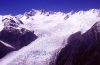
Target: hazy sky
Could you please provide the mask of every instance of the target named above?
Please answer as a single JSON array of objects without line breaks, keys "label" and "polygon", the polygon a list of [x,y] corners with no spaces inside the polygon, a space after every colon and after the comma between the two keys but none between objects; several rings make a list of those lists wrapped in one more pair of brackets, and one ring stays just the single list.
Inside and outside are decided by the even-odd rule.
[{"label": "hazy sky", "polygon": [[66,13],[67,13],[73,10],[75,11],[79,11],[82,10],[86,11],[90,9],[94,9],[92,8],[96,9],[100,9],[100,0],[0,0],[0,15],[6,15],[13,14],[11,15],[25,14],[23,13],[28,12],[32,9],[40,10],[43,9],[46,11],[52,11],[56,12],[60,11]]}]

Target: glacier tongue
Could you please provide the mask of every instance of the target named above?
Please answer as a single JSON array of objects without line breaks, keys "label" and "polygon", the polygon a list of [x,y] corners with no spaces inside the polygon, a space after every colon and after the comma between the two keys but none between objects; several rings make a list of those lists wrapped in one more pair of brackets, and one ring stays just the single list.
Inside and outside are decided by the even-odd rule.
[{"label": "glacier tongue", "polygon": [[[24,15],[19,19],[24,23],[18,26],[21,28],[25,28],[31,31],[34,31],[37,36],[39,36],[39,38],[32,42],[27,46],[26,46],[21,49],[17,51],[15,51],[11,53],[10,53],[0,60],[0,64],[3,65],[49,65],[51,62],[54,63],[56,59],[56,57],[59,52],[66,44],[63,44],[63,43],[70,35],[76,32],[81,31],[81,33],[84,33],[92,27],[94,23],[95,24],[98,21],[100,21],[100,17],[98,17],[98,12],[93,13],[94,10],[85,11],[83,14],[83,11],[78,12],[71,15],[69,13],[67,14],[58,13],[51,15],[48,16],[43,14],[38,14],[41,12],[37,12],[34,16],[29,16],[29,18],[28,18]],[[64,17],[67,15],[69,15],[69,18],[65,20],[64,21]],[[100,13],[100,10],[98,10],[99,11]],[[2,27],[1,25],[0,27]]]}]

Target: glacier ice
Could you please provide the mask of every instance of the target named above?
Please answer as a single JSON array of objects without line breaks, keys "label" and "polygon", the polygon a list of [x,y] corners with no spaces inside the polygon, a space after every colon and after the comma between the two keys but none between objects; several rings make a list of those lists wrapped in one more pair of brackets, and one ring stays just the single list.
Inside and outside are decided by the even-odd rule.
[{"label": "glacier ice", "polygon": [[[83,13],[83,11],[75,12],[72,11],[72,15],[71,12],[69,13],[64,14],[60,12],[52,13],[54,12],[49,12],[50,13],[49,16],[47,16],[48,12],[43,13],[45,14],[41,14],[41,11],[37,10],[31,11],[32,12],[26,13],[23,15],[18,16],[18,15],[16,16],[20,19],[19,20],[23,22],[23,24],[19,24],[18,29],[23,28],[30,30],[30,31],[34,31],[34,33],[38,36],[40,37],[36,39],[36,40],[32,42],[28,45],[24,47],[17,51],[14,51],[8,54],[3,58],[0,60],[0,64],[5,65],[49,65],[51,61],[53,63],[54,63],[56,59],[57,54],[60,52],[61,48],[62,48],[67,44],[63,44],[63,43],[66,37],[67,40],[70,35],[79,31],[81,31],[82,35],[84,33],[92,27],[94,23],[95,24],[98,21],[100,21],[100,17],[98,17],[99,14],[97,13],[99,12],[100,14],[100,9],[99,11],[94,13],[93,14],[94,10],[84,11]],[[2,21],[2,17],[5,18],[12,18],[16,20],[14,17],[15,16],[9,16],[5,15],[5,16],[0,16],[1,17],[0,20],[0,26],[2,29],[3,25]],[[69,16],[66,20],[64,19],[68,14]],[[35,11],[35,13],[33,12]],[[96,11],[97,11],[97,10],[95,10]]]}]

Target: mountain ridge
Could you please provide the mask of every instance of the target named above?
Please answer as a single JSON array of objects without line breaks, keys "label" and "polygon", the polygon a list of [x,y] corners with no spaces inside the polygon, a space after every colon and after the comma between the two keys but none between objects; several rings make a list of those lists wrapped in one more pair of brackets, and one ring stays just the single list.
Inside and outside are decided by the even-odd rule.
[{"label": "mountain ridge", "polygon": [[[76,48],[74,46],[77,46],[78,43],[76,42],[75,44],[77,45],[74,45],[74,43],[69,42],[69,38],[73,41],[74,40],[69,37],[71,36],[73,37],[74,33],[75,34],[74,38],[75,36],[76,41],[79,40],[80,37],[81,39],[81,34],[83,37],[85,33],[86,34],[89,29],[91,29],[94,24],[95,24],[95,27],[98,27],[98,28],[94,28],[99,30],[99,24],[100,25],[99,23],[96,23],[100,21],[100,9],[93,9],[86,11],[81,11],[77,12],[73,11],[70,12],[65,14],[66,13],[59,12],[55,12],[49,11],[51,12],[47,12],[44,10],[35,10],[33,9],[29,12],[24,13],[26,14],[21,15],[21,14],[16,16],[8,15],[0,16],[0,40],[6,43],[12,44],[11,45],[15,48],[17,48],[18,49],[14,50],[5,46],[0,42],[2,47],[0,48],[7,53],[3,54],[5,55],[1,58],[0,63],[0,64],[5,65],[17,65],[15,64],[24,65],[56,65],[56,62],[59,57],[58,54],[59,56],[60,51],[68,45],[69,45],[70,48],[70,43],[72,44],[72,48]],[[9,50],[6,52],[7,51],[1,48],[4,47],[6,47],[4,48]],[[90,31],[89,36],[90,34],[92,38],[92,33],[94,34],[92,31],[91,33]],[[82,32],[78,34],[80,35],[77,35],[77,32]],[[65,61],[65,65],[68,65],[66,63]],[[90,39],[88,36],[87,39]],[[87,55],[89,54],[85,54],[85,56]],[[73,60],[73,56],[71,56],[72,58]],[[65,55],[67,54],[65,53],[64,53]],[[10,51],[11,53],[8,52]],[[61,62],[63,62],[62,60]],[[69,59],[70,61],[70,58]],[[77,61],[76,62],[77,64]]]}]

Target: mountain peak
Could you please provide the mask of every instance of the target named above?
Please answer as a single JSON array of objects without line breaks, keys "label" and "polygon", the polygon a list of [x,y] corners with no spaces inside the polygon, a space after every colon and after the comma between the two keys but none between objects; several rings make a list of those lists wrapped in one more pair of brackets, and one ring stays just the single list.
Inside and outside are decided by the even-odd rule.
[{"label": "mountain peak", "polygon": [[34,16],[36,14],[36,10],[33,9],[29,12],[27,12],[23,15],[28,16]]}]

